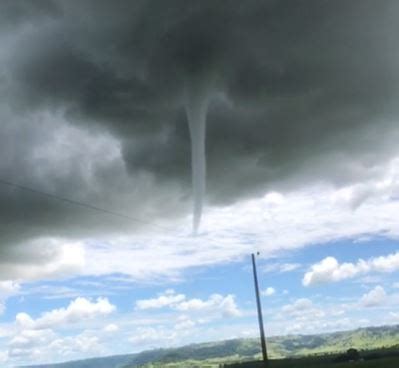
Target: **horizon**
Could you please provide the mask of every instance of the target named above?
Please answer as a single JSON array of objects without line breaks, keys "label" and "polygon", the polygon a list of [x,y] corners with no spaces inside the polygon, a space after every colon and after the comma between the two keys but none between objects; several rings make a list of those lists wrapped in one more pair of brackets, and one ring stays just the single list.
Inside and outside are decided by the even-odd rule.
[{"label": "horizon", "polygon": [[[95,360],[103,358],[111,358],[121,356],[131,355],[134,356],[154,351],[159,351],[178,350],[182,348],[206,345],[215,345],[231,342],[229,341],[246,340],[259,340],[259,336],[252,337],[239,337],[235,338],[200,342],[192,343],[184,345],[164,347],[155,347],[140,351],[136,352],[120,354],[88,357],[86,358],[74,360],[63,361],[48,363],[43,363],[43,365],[52,364],[58,364],[71,363],[83,361],[88,360]],[[281,335],[269,336],[270,339],[280,338],[319,336],[326,336],[338,334],[343,334],[362,330],[379,329],[399,327],[397,323],[396,325],[369,326],[363,327],[359,327],[355,329],[343,330],[328,332],[312,334],[297,334]],[[23,365],[19,367],[28,367],[33,366],[41,367],[42,364],[38,365]],[[343,353],[344,351],[340,350],[336,350],[338,351],[328,353],[331,354]],[[261,347],[259,342],[259,356],[261,353]],[[390,346],[387,346],[386,349],[390,349]],[[378,350],[378,348],[374,348],[376,349],[371,350]],[[325,352],[320,354],[326,354]]]}]

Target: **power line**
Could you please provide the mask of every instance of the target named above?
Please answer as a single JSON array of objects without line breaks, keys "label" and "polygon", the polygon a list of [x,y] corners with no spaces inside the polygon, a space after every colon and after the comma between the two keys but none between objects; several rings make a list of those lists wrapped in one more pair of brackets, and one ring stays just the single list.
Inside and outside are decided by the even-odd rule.
[{"label": "power line", "polygon": [[36,194],[73,205],[85,208],[113,216],[121,218],[135,222],[147,225],[151,225],[160,229],[164,230],[171,231],[172,229],[164,227],[160,225],[150,221],[129,216],[125,214],[109,210],[86,203],[80,202],[75,200],[49,193],[41,191],[37,189],[15,183],[0,178],[0,184],[16,188],[23,191],[30,192]]},{"label": "power line", "polygon": [[252,261],[253,273],[255,290],[257,306],[258,318],[260,333],[261,344],[263,360],[263,367],[267,368],[269,367],[269,363],[266,344],[266,343],[263,320],[261,303],[260,299],[259,288],[257,273],[255,257],[254,253],[251,254]]}]

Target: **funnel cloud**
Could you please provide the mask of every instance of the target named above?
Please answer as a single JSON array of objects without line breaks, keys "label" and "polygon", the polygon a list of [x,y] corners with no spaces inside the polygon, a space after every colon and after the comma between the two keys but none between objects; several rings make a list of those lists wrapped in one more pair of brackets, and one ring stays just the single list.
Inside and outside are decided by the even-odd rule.
[{"label": "funnel cloud", "polygon": [[199,92],[190,90],[187,94],[186,110],[190,133],[192,156],[191,162],[192,168],[192,176],[194,203],[193,206],[193,233],[197,234],[200,223],[202,213],[203,203],[206,187],[206,154],[205,150],[206,130],[206,117],[208,106],[208,98],[206,95]]}]

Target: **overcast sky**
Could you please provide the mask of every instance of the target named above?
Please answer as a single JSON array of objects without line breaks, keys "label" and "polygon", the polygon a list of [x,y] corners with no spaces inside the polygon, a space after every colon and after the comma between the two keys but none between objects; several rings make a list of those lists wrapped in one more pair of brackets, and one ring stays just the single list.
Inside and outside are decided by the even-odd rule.
[{"label": "overcast sky", "polygon": [[[277,285],[262,279],[266,301],[276,296],[273,333],[308,332],[346,328],[345,318],[353,318],[355,326],[398,322],[399,315],[392,309],[397,296],[399,216],[399,46],[399,2],[395,0],[222,1],[152,0],[119,1],[3,0],[0,9],[0,362],[11,365],[134,351],[150,346],[177,344],[189,341],[179,331],[190,328],[190,335],[213,339],[256,334],[251,285],[246,268],[250,252],[261,251],[260,266],[275,277]],[[191,236],[192,197],[190,137],[186,114],[187,90],[205,90],[208,101],[206,136],[207,188],[199,236]],[[298,331],[291,331],[277,317],[284,311],[296,318],[295,309],[308,308],[309,316],[319,315],[320,323],[306,331],[309,321],[297,321]],[[237,289],[226,287],[223,276],[213,274],[220,265],[228,278],[238,274]],[[331,324],[329,312],[342,304],[342,325]],[[106,336],[119,333],[126,343],[116,346],[113,339],[97,339],[100,330]],[[53,355],[48,343],[66,347],[62,359]],[[317,285],[330,283],[342,286],[343,296]],[[121,328],[134,320],[138,326],[133,337]],[[117,213],[122,217],[80,206],[76,202]],[[175,330],[173,337],[167,324],[172,320]],[[353,307],[359,315],[345,315]],[[220,287],[205,280],[216,279]],[[109,325],[100,325],[105,315]],[[388,309],[377,313],[382,304]]]}]

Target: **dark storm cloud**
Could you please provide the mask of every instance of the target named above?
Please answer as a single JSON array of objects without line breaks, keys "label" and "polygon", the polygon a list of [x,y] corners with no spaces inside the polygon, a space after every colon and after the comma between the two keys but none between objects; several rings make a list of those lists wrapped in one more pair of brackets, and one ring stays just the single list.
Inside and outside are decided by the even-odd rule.
[{"label": "dark storm cloud", "polygon": [[41,0],[34,2],[27,0],[20,0],[16,1],[12,0],[3,0],[1,5],[0,22],[0,28],[14,27],[19,25],[37,21],[43,19],[56,16],[60,14],[59,9],[55,3],[51,0]]},{"label": "dark storm cloud", "polygon": [[[57,125],[49,125],[41,130],[32,122],[21,124],[13,133],[3,122],[1,138],[5,158],[3,173],[54,192],[114,207],[146,209],[151,216],[157,213],[150,198],[156,194],[136,189],[144,183],[137,179],[140,175],[150,175],[158,191],[165,193],[173,187],[178,192],[164,208],[175,210],[183,208],[176,202],[185,202],[190,190],[190,144],[184,108],[184,89],[200,83],[209,84],[212,96],[208,115],[207,138],[208,197],[212,203],[227,203],[271,189],[288,189],[320,180],[340,185],[362,180],[376,173],[380,165],[396,153],[397,124],[399,112],[398,74],[399,48],[397,44],[399,4],[396,0],[379,2],[370,0],[256,1],[87,1],[2,2],[0,12],[8,24],[4,33],[8,47],[1,66],[6,84],[4,99],[13,111],[9,120],[29,120],[27,116],[47,111],[60,113],[71,124],[89,134],[110,134],[121,146],[126,177],[122,168],[116,176],[112,163],[95,169],[93,182],[84,181],[84,168],[79,167],[79,152],[56,165],[70,165],[69,172],[57,176],[57,170],[49,168],[44,180],[34,180],[41,165],[32,155],[34,148],[57,137]],[[45,212],[39,203],[31,203],[29,212],[42,227],[49,223],[48,233],[60,234],[68,217],[73,229],[77,225],[60,206],[51,203]],[[141,203],[121,200],[107,189],[122,182],[120,196],[125,198],[133,186],[140,195]],[[26,128],[32,132],[27,141],[15,140],[16,147],[9,149],[7,142]],[[12,163],[7,149],[20,151],[18,163]],[[15,222],[21,220],[3,211],[1,216]],[[14,199],[2,190],[4,203]]]}]

